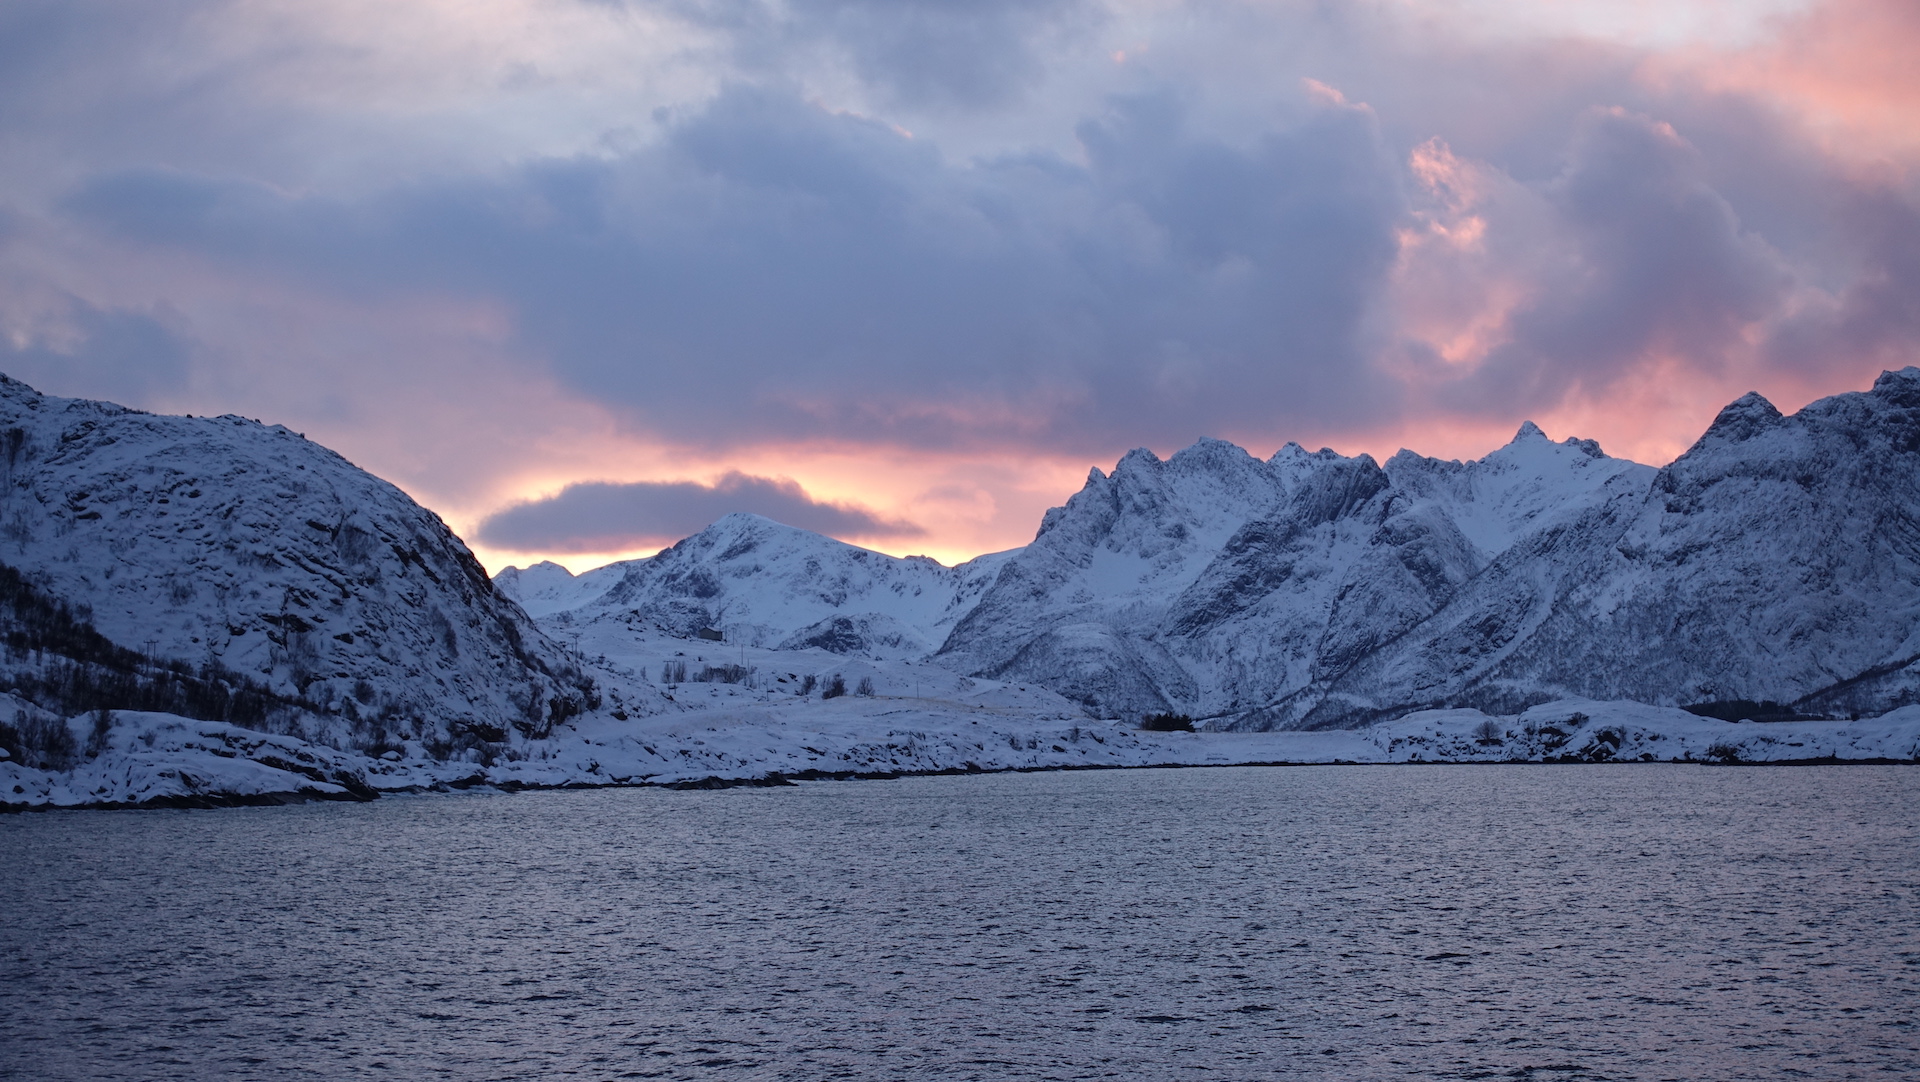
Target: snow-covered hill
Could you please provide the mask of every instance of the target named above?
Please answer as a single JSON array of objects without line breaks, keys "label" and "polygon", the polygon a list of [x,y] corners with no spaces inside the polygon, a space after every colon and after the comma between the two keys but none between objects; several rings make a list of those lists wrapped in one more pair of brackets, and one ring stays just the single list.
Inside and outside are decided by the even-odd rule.
[{"label": "snow-covered hill", "polygon": [[[0,562],[19,570],[33,601],[47,597],[129,653],[96,652],[89,680],[114,679],[130,688],[174,672],[256,688],[280,701],[272,723],[298,735],[342,747],[407,749],[426,756],[542,735],[592,701],[593,686],[512,602],[500,596],[477,561],[439,519],[395,488],[290,431],[233,416],[206,418],[156,416],[103,403],[55,398],[0,376]],[[67,673],[74,658],[15,648],[7,656],[14,685],[33,687],[47,709],[72,708],[72,695],[44,680],[49,664]]]},{"label": "snow-covered hill", "polygon": [[507,567],[493,577],[494,586],[503,595],[517,602],[528,615],[538,618],[578,608],[599,598],[623,577],[627,566],[625,562],[606,565],[576,576],[566,568],[551,562],[543,561],[525,568]]},{"label": "snow-covered hill", "polygon": [[[950,569],[927,557],[891,557],[747,513],[734,513],[655,556],[609,565],[568,582],[558,580],[553,564],[502,573],[518,596],[531,598],[544,615],[563,614],[556,627],[610,620],[694,639],[705,628],[723,633],[726,641],[758,647],[819,648],[834,653],[880,658],[920,658],[932,652],[971,608],[1012,553],[987,554]],[[582,599],[562,610],[560,603],[570,598]]]}]

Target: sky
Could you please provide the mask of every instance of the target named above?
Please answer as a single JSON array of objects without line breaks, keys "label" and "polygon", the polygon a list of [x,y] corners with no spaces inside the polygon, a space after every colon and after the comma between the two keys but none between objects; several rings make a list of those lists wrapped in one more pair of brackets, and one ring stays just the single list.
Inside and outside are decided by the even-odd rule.
[{"label": "sky", "polygon": [[577,570],[652,551],[740,509],[897,554],[924,553],[949,563],[1028,542],[1043,513],[1135,446],[1168,455],[1204,436],[1233,440],[1263,458],[1289,441],[1351,453],[1480,457],[1527,421],[1657,466],[1683,452],[1727,401],[1756,389],[1787,411],[1920,360],[1920,5],[1898,0],[537,0],[0,0],[0,369],[45,391],[167,412],[256,416],[330,446],[441,514],[491,569],[550,558]]}]

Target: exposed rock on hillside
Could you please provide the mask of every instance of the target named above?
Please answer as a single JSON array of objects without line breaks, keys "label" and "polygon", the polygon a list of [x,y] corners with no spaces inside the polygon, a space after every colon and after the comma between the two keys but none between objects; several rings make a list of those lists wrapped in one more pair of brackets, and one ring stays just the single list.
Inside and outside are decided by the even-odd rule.
[{"label": "exposed rock on hillside", "polygon": [[[103,403],[47,397],[0,376],[0,561],[18,569],[24,582],[128,653],[115,661],[141,681],[162,670],[255,688],[286,706],[274,721],[326,742],[376,747],[412,742],[429,753],[544,734],[592,700],[593,686],[492,583],[464,545],[438,519],[397,489],[289,430],[236,417],[201,418],[156,416]],[[17,684],[31,684],[59,656],[15,649],[9,658]],[[116,702],[113,707],[178,709],[161,704]]]}]

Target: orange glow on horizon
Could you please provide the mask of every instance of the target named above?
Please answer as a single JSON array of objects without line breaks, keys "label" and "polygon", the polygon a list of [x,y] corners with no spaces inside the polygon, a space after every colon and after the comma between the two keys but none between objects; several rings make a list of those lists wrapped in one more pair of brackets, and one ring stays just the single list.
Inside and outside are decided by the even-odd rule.
[{"label": "orange glow on horizon", "polygon": [[[1109,471],[1124,451],[1097,461],[1064,456],[943,454],[903,448],[821,447],[761,447],[696,463],[667,449],[630,444],[619,448],[604,446],[600,461],[677,462],[677,468],[656,472],[557,474],[502,487],[493,497],[448,521],[465,537],[488,514],[522,500],[552,495],[571,481],[710,481],[728,470],[796,479],[815,500],[852,504],[887,518],[903,518],[927,529],[922,537],[870,539],[850,535],[843,540],[895,556],[926,555],[950,566],[982,554],[1028,544],[1046,508],[1061,504],[1082,487],[1089,467]],[[1365,432],[1235,439],[1252,454],[1265,459],[1290,438],[1313,451],[1325,445],[1344,455],[1370,454],[1382,464],[1403,447],[1431,458],[1477,460],[1507,443],[1525,420],[1533,420],[1555,441],[1574,437],[1596,439],[1609,455],[1661,467],[1690,447],[1721,408],[1747,390],[1758,390],[1788,414],[1821,396],[1866,388],[1876,373],[1863,373],[1844,387],[1818,388],[1786,374],[1747,387],[1737,375],[1702,376],[1674,358],[1648,366],[1643,375],[1606,396],[1575,396],[1553,409],[1497,421],[1438,418],[1410,421]],[[616,561],[650,556],[679,538],[667,538],[628,550],[598,553],[517,552],[489,548],[468,540],[489,571],[547,560],[579,573]],[[1164,459],[1180,448],[1153,448]]]},{"label": "orange glow on horizon", "polygon": [[[544,553],[495,549],[474,541],[470,535],[485,516],[513,504],[553,495],[570,483],[582,481],[708,483],[732,469],[755,476],[793,479],[816,501],[854,506],[885,519],[903,519],[924,528],[922,536],[869,538],[850,534],[840,539],[894,556],[927,555],[949,566],[985,553],[1021,546],[1030,541],[1045,509],[1063,502],[1083,484],[1088,466],[1064,457],[1018,454],[950,454],[895,448],[797,446],[748,448],[710,459],[696,460],[666,448],[628,444],[597,456],[603,469],[585,474],[570,471],[504,485],[489,501],[448,519],[490,570],[548,560],[577,573],[615,561],[649,556],[680,539],[665,536],[624,551],[593,553]],[[604,467],[616,460],[634,464],[627,472]]]}]

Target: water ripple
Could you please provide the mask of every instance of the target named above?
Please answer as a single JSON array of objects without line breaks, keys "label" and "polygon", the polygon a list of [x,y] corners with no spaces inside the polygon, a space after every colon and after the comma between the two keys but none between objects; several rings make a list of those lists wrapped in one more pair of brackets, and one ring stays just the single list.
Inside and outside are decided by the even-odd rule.
[{"label": "water ripple", "polygon": [[1920,769],[1870,768],[1517,767],[1237,769],[944,777],[713,792],[629,790],[458,795],[220,812],[20,814],[0,820],[0,1076],[42,1079],[1008,1078],[1707,1080],[1919,1077]]}]

